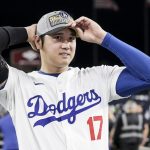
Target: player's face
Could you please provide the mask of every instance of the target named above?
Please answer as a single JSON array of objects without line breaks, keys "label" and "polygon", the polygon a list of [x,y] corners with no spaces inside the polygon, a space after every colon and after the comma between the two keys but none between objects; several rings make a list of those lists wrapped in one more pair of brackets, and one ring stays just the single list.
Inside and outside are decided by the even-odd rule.
[{"label": "player's face", "polygon": [[61,70],[66,69],[67,69],[69,64],[70,64],[74,57],[76,48],[76,36],[75,31],[73,31],[70,29],[68,29],[66,28],[50,36],[51,35],[45,35],[44,40],[43,46],[41,51],[39,52],[41,53],[42,67],[49,69],[47,70],[51,69],[50,67],[55,70],[56,67],[56,69],[60,68]]}]

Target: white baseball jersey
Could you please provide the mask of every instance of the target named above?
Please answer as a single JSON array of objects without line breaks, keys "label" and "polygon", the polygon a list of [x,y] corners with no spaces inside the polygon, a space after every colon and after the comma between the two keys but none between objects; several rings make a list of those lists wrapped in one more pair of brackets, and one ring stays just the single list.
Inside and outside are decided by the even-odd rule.
[{"label": "white baseball jersey", "polygon": [[9,76],[5,87],[0,92],[0,103],[10,112],[16,129],[19,146],[19,150],[101,150],[109,150],[108,137],[108,101],[122,98],[116,94],[116,82],[120,73],[124,68],[116,66],[112,67],[108,66],[102,66],[83,69],[75,68],[70,68],[69,70],[62,73],[57,77],[52,76],[48,74],[43,74],[35,71],[28,74],[9,66]]}]

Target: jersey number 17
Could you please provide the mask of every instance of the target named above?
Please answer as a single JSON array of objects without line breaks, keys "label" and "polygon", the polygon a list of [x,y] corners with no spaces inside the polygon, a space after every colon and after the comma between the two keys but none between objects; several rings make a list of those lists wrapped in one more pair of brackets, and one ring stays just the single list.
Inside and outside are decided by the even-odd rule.
[{"label": "jersey number 17", "polygon": [[[102,116],[92,116],[94,117],[89,117],[87,123],[89,126],[89,128],[91,140],[100,140],[101,138],[101,134],[102,130],[103,120]],[[97,134],[94,127],[94,123],[98,122],[97,123],[99,122],[99,128]]]}]

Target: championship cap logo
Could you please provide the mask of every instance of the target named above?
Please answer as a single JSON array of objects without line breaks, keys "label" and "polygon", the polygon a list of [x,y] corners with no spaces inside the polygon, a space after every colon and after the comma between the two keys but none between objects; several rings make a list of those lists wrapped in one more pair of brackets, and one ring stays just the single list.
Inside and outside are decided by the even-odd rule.
[{"label": "championship cap logo", "polygon": [[62,11],[60,12],[59,13],[49,17],[49,22],[51,26],[52,27],[56,26],[60,24],[68,24],[71,18],[70,18],[68,14]]}]

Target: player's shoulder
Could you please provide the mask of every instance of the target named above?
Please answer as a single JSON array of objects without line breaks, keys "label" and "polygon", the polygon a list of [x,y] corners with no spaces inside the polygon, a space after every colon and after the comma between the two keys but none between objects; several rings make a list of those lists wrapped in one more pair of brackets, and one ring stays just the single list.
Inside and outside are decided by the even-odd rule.
[{"label": "player's shoulder", "polygon": [[19,69],[12,66],[9,66],[8,64],[9,74],[12,74],[14,76],[27,76],[27,73],[24,71]]},{"label": "player's shoulder", "polygon": [[93,66],[91,67],[80,67],[82,68],[75,67],[71,67],[70,69],[73,75],[81,76],[92,75],[96,74],[102,71],[104,71],[104,66]]},{"label": "player's shoulder", "polygon": [[96,66],[81,68],[80,71],[83,72],[92,72],[99,71],[97,72],[102,71],[103,72],[104,71],[108,71],[114,69],[121,68],[119,66],[115,65],[115,66],[101,65],[100,66]]},{"label": "player's shoulder", "polygon": [[106,77],[114,75],[116,75],[116,74],[121,72],[124,68],[125,67],[120,67],[116,65],[115,66],[101,65],[100,66],[96,66],[90,67],[82,68],[79,70],[77,72],[79,76],[88,76],[92,77],[90,76],[97,77],[101,77],[99,76],[103,77]]}]

